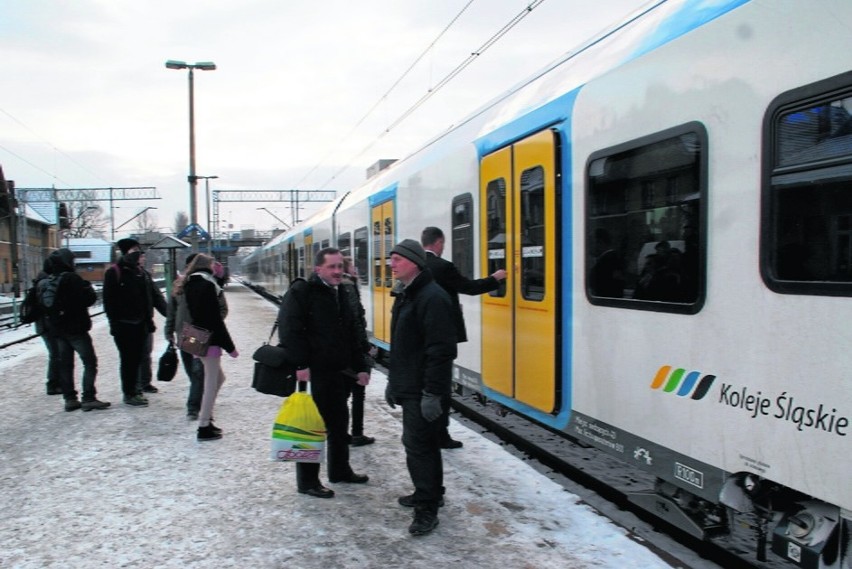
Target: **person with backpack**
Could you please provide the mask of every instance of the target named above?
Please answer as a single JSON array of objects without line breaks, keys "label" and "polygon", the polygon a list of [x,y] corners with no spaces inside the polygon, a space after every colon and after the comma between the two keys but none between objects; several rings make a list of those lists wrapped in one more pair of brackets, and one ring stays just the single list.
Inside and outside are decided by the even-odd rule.
[{"label": "person with backpack", "polygon": [[[99,401],[96,397],[97,358],[89,331],[92,324],[88,309],[98,299],[91,284],[75,272],[75,262],[73,252],[65,248],[52,252],[48,258],[50,265],[49,275],[38,282],[38,297],[43,313],[44,332],[55,340],[58,357],[59,378],[64,400],[64,411],[81,410],[86,411],[107,409],[110,402]],[[83,364],[82,389],[82,401],[78,400],[74,379],[74,363],[75,353],[79,356]]]},{"label": "person with backpack", "polygon": [[141,266],[142,253],[139,243],[133,239],[123,239],[117,242],[123,256],[105,272],[103,287],[103,304],[110,326],[110,331],[119,353],[120,361],[120,375],[124,404],[134,407],[146,407],[150,402],[142,394],[138,384],[141,366],[145,357],[150,336],[156,329],[153,318],[153,313],[155,306],[164,316],[166,307],[162,293],[154,286],[149,274]]},{"label": "person with backpack", "polygon": [[59,372],[59,359],[56,338],[47,332],[44,315],[38,299],[38,286],[40,281],[49,277],[52,270],[50,259],[45,259],[42,270],[33,281],[33,286],[27,293],[25,303],[29,308],[26,315],[22,314],[22,323],[34,323],[36,333],[41,336],[48,353],[48,358],[46,374],[46,395],[59,395],[63,394]]}]

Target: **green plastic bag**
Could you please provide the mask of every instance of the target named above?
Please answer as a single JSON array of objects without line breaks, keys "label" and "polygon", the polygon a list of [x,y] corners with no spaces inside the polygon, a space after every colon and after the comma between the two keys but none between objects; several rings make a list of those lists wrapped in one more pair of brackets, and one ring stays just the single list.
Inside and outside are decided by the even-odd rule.
[{"label": "green plastic bag", "polygon": [[271,460],[276,461],[318,463],[322,461],[326,435],[326,428],[323,420],[309,392],[296,392],[285,399],[281,406],[272,429],[271,447]]}]

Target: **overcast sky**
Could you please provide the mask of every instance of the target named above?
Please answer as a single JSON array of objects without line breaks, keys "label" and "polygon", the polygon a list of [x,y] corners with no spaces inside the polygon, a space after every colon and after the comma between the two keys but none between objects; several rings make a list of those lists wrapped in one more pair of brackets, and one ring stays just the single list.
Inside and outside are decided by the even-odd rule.
[{"label": "overcast sky", "polygon": [[[433,87],[527,8],[534,0],[146,0],[138,3],[127,0],[4,0],[0,8],[0,166],[17,187],[77,188],[154,186],[162,199],[158,202],[128,202],[130,208],[116,213],[116,225],[147,205],[156,205],[158,226],[172,228],[175,210],[188,211],[189,134],[187,70],[166,70],[165,60],[213,61],[217,71],[195,71],[196,174],[220,176],[210,182],[212,190],[349,190],[365,178],[365,169],[380,158],[402,158],[460,119],[579,44],[650,2],[646,0],[545,0],[392,132],[377,138]],[[269,229],[278,222],[254,204],[221,204],[220,216],[239,228]],[[434,46],[384,100],[384,96],[434,41]],[[199,220],[205,223],[204,184],[199,183]],[[269,207],[280,217],[289,221],[292,213],[286,207]]]}]

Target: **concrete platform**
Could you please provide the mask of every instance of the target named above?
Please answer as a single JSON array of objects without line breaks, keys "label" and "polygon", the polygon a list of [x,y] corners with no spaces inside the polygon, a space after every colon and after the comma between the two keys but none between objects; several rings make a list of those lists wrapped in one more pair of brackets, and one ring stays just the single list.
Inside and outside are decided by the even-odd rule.
[{"label": "concrete platform", "polygon": [[[450,432],[465,445],[461,450],[445,451],[446,505],[440,512],[440,526],[429,536],[413,538],[406,532],[413,512],[396,504],[396,497],[412,492],[400,439],[400,410],[390,410],[383,401],[385,377],[375,372],[367,393],[367,434],[376,437],[376,444],[352,449],[353,468],[372,477],[367,485],[331,484],[338,496],[325,501],[296,494],[294,466],[269,461],[269,434],[281,400],[251,390],[252,352],[266,339],[277,309],[238,284],[227,286],[230,309],[228,325],[242,354],[237,360],[223,358],[227,379],[215,409],[216,422],[226,433],[221,441],[198,443],[195,438],[196,423],[185,419],[186,379],[181,370],[173,382],[159,384],[148,408],[132,408],[121,404],[117,353],[103,317],[97,318],[92,333],[99,358],[98,397],[113,403],[109,410],[64,412],[61,397],[44,395],[46,354],[40,340],[32,341],[0,363],[0,501],[3,520],[0,526],[0,567],[33,569],[46,567],[227,568],[437,567],[453,565],[469,568],[638,568],[669,567],[661,559],[563,489],[493,443],[453,421]],[[157,330],[155,361],[166,344]]]}]

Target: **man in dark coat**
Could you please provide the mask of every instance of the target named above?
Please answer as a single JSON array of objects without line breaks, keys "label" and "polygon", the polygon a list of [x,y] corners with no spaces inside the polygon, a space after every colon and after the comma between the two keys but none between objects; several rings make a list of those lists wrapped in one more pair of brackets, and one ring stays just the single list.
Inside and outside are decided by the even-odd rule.
[{"label": "man in dark coat", "polygon": [[[55,337],[47,332],[45,317],[42,313],[34,322],[36,333],[42,337],[48,352],[48,361],[46,373],[46,391],[47,395],[59,395],[63,394],[60,380],[59,367],[59,360],[58,349]],[[52,264],[49,257],[44,260],[42,269],[33,281],[33,285],[37,288],[40,281],[46,278],[49,278],[52,271]]]},{"label": "man in dark coat", "polygon": [[[73,252],[65,248],[52,252],[48,258],[50,265],[50,276],[59,278],[55,295],[53,315],[47,314],[44,319],[45,332],[55,340],[59,363],[59,377],[65,403],[64,407],[66,411],[73,411],[81,408],[85,411],[106,409],[111,403],[97,400],[95,384],[97,372],[97,358],[89,331],[91,327],[91,318],[87,309],[96,302],[97,296],[91,284],[75,272],[75,262]],[[82,403],[78,400],[74,377],[75,352],[79,355],[83,364],[82,389]],[[45,278],[39,284],[46,284]]]},{"label": "man in dark coat", "polygon": [[386,399],[389,406],[401,405],[403,414],[403,439],[408,469],[415,489],[414,494],[398,498],[400,505],[415,507],[414,519],[408,530],[414,536],[429,534],[438,524],[437,510],[443,502],[443,469],[440,438],[442,427],[441,418],[447,411],[452,378],[452,363],[456,356],[456,328],[452,316],[450,296],[433,280],[432,274],[426,268],[427,256],[421,245],[415,240],[405,239],[391,250],[390,265],[394,275],[405,286],[396,297],[392,310],[391,333],[391,352]]},{"label": "man in dark coat", "polygon": [[[348,399],[350,378],[342,372],[349,369],[356,373],[358,383],[366,386],[369,382],[369,365],[359,340],[357,326],[358,315],[354,314],[341,285],[343,274],[343,256],[337,248],[324,248],[318,252],[315,261],[315,272],[308,281],[300,280],[294,281],[283,298],[278,317],[279,342],[286,350],[289,358],[296,367],[296,377],[299,382],[311,382],[311,393],[326,426],[328,475],[330,482],[367,483],[368,476],[355,473],[349,463],[349,418]],[[296,463],[298,492],[311,496],[330,499],[335,493],[321,484],[319,477],[320,465],[315,463]]]},{"label": "man in dark coat", "polygon": [[138,383],[140,366],[145,356],[150,336],[156,329],[153,318],[153,312],[155,308],[164,316],[167,308],[163,295],[154,285],[149,274],[141,267],[140,260],[142,253],[138,242],[132,239],[123,239],[117,242],[122,252],[121,258],[105,272],[103,288],[103,306],[110,324],[110,331],[120,355],[120,373],[124,404],[136,407],[148,406],[148,399],[142,396]]},{"label": "man in dark coat", "polygon": [[[500,287],[501,282],[507,277],[505,269],[499,269],[488,277],[474,280],[468,278],[461,274],[453,263],[442,258],[445,244],[445,238],[443,232],[440,228],[430,226],[423,230],[421,236],[421,243],[426,253],[426,266],[431,272],[436,283],[442,287],[449,295],[452,303],[452,314],[456,328],[457,343],[466,342],[467,338],[463,314],[459,300],[459,294],[472,295],[479,295],[496,290]],[[441,435],[442,448],[453,449],[462,447],[463,443],[451,438],[448,431],[449,419],[449,406],[447,403],[447,412],[442,419],[443,431]]]}]

